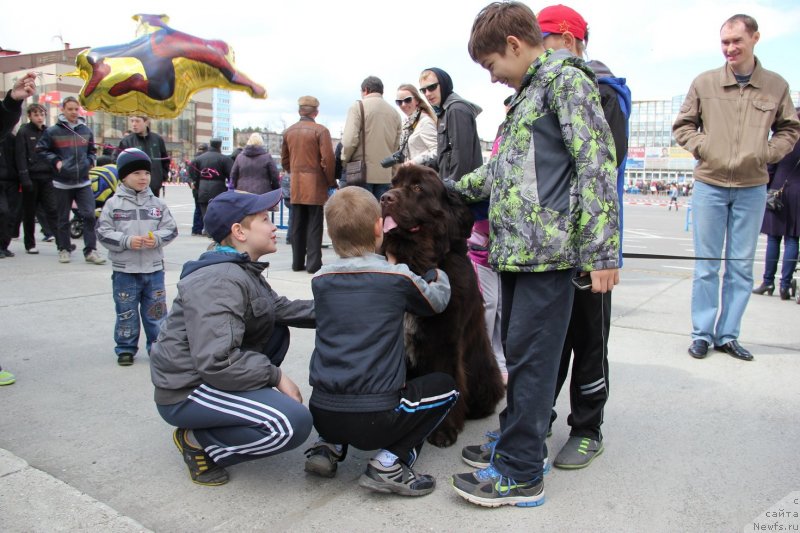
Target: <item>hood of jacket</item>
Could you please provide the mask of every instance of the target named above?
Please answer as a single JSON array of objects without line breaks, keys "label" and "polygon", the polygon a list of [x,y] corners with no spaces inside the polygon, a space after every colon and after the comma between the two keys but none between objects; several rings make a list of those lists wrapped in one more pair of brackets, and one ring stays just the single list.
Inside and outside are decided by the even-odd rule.
[{"label": "hood of jacket", "polygon": [[592,70],[595,74],[597,78],[606,77],[614,77],[614,75],[611,71],[609,67],[602,62],[598,60],[591,60],[586,63]]},{"label": "hood of jacket", "polygon": [[149,186],[144,188],[145,189],[139,192],[129,187],[121,181],[120,182],[114,195],[128,200],[138,205],[143,205],[148,201],[149,197],[154,196]]},{"label": "hood of jacket", "polygon": [[482,111],[481,107],[460,97],[457,93],[453,92],[446,100],[443,105],[443,109],[447,109],[455,104],[461,103],[471,111],[474,117],[477,117]]},{"label": "hood of jacket", "polygon": [[256,157],[267,153],[265,146],[255,145],[247,145],[242,152],[245,156],[250,157]]},{"label": "hood of jacket", "polygon": [[[67,119],[63,113],[58,114],[58,122],[63,124],[64,125],[68,127],[69,123]],[[84,117],[79,116],[77,121],[78,125],[81,125],[86,126],[86,121]]]},{"label": "hood of jacket", "polygon": [[185,263],[180,276],[181,279],[196,271],[205,267],[222,263],[236,263],[240,264],[247,269],[251,269],[259,275],[269,266],[269,262],[257,262],[251,261],[250,256],[246,253],[235,253],[215,250],[211,250],[202,254],[197,260]]}]

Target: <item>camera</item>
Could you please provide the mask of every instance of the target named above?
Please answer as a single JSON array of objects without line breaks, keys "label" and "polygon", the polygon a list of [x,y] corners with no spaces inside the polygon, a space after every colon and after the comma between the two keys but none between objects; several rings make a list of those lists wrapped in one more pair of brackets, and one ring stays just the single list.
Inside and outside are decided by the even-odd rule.
[{"label": "camera", "polygon": [[405,161],[405,157],[402,151],[398,151],[383,159],[380,163],[383,168],[388,168],[394,166],[394,165],[403,163]]}]

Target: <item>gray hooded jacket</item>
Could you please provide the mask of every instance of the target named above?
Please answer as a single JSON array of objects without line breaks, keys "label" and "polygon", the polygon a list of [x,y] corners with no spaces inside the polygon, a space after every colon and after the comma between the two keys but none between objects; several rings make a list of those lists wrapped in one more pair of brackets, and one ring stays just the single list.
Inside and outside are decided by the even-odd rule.
[{"label": "gray hooded jacket", "polygon": [[[120,183],[114,195],[106,201],[99,219],[96,230],[98,241],[109,250],[109,256],[114,271],[130,273],[151,273],[164,269],[162,248],[178,236],[177,225],[165,202],[154,196],[149,186],[139,193]],[[151,231],[156,241],[156,248],[131,249],[131,239],[135,236],[147,236]]]}]

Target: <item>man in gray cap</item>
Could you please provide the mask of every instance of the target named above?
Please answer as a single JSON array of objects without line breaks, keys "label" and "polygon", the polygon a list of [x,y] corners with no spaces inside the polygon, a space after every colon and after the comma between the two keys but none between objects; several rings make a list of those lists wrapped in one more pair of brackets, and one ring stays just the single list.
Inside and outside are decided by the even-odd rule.
[{"label": "man in gray cap", "polygon": [[305,270],[310,273],[314,273],[322,267],[321,249],[323,226],[323,207],[328,197],[328,189],[336,185],[334,173],[335,161],[330,133],[327,128],[314,122],[318,114],[319,102],[314,96],[303,96],[298,99],[300,120],[285,130],[283,137],[281,163],[284,171],[291,174],[290,187],[291,191],[292,219],[290,226],[293,256],[292,265],[293,271]]}]

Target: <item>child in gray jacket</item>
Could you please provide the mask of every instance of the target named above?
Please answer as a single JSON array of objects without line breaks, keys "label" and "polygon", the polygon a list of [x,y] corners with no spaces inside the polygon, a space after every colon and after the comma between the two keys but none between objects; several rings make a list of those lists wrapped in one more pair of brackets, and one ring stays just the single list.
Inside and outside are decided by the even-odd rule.
[{"label": "child in gray jacket", "polygon": [[105,203],[96,230],[99,242],[108,249],[113,269],[112,280],[113,294],[117,316],[114,335],[118,365],[131,366],[138,349],[140,319],[144,328],[147,341],[146,346],[148,354],[159,333],[160,326],[167,312],[164,278],[163,248],[177,237],[177,225],[165,202],[153,194],[149,186],[150,180],[151,160],[142,150],[130,148],[123,151],[117,159],[117,170],[121,182],[115,194]]}]

